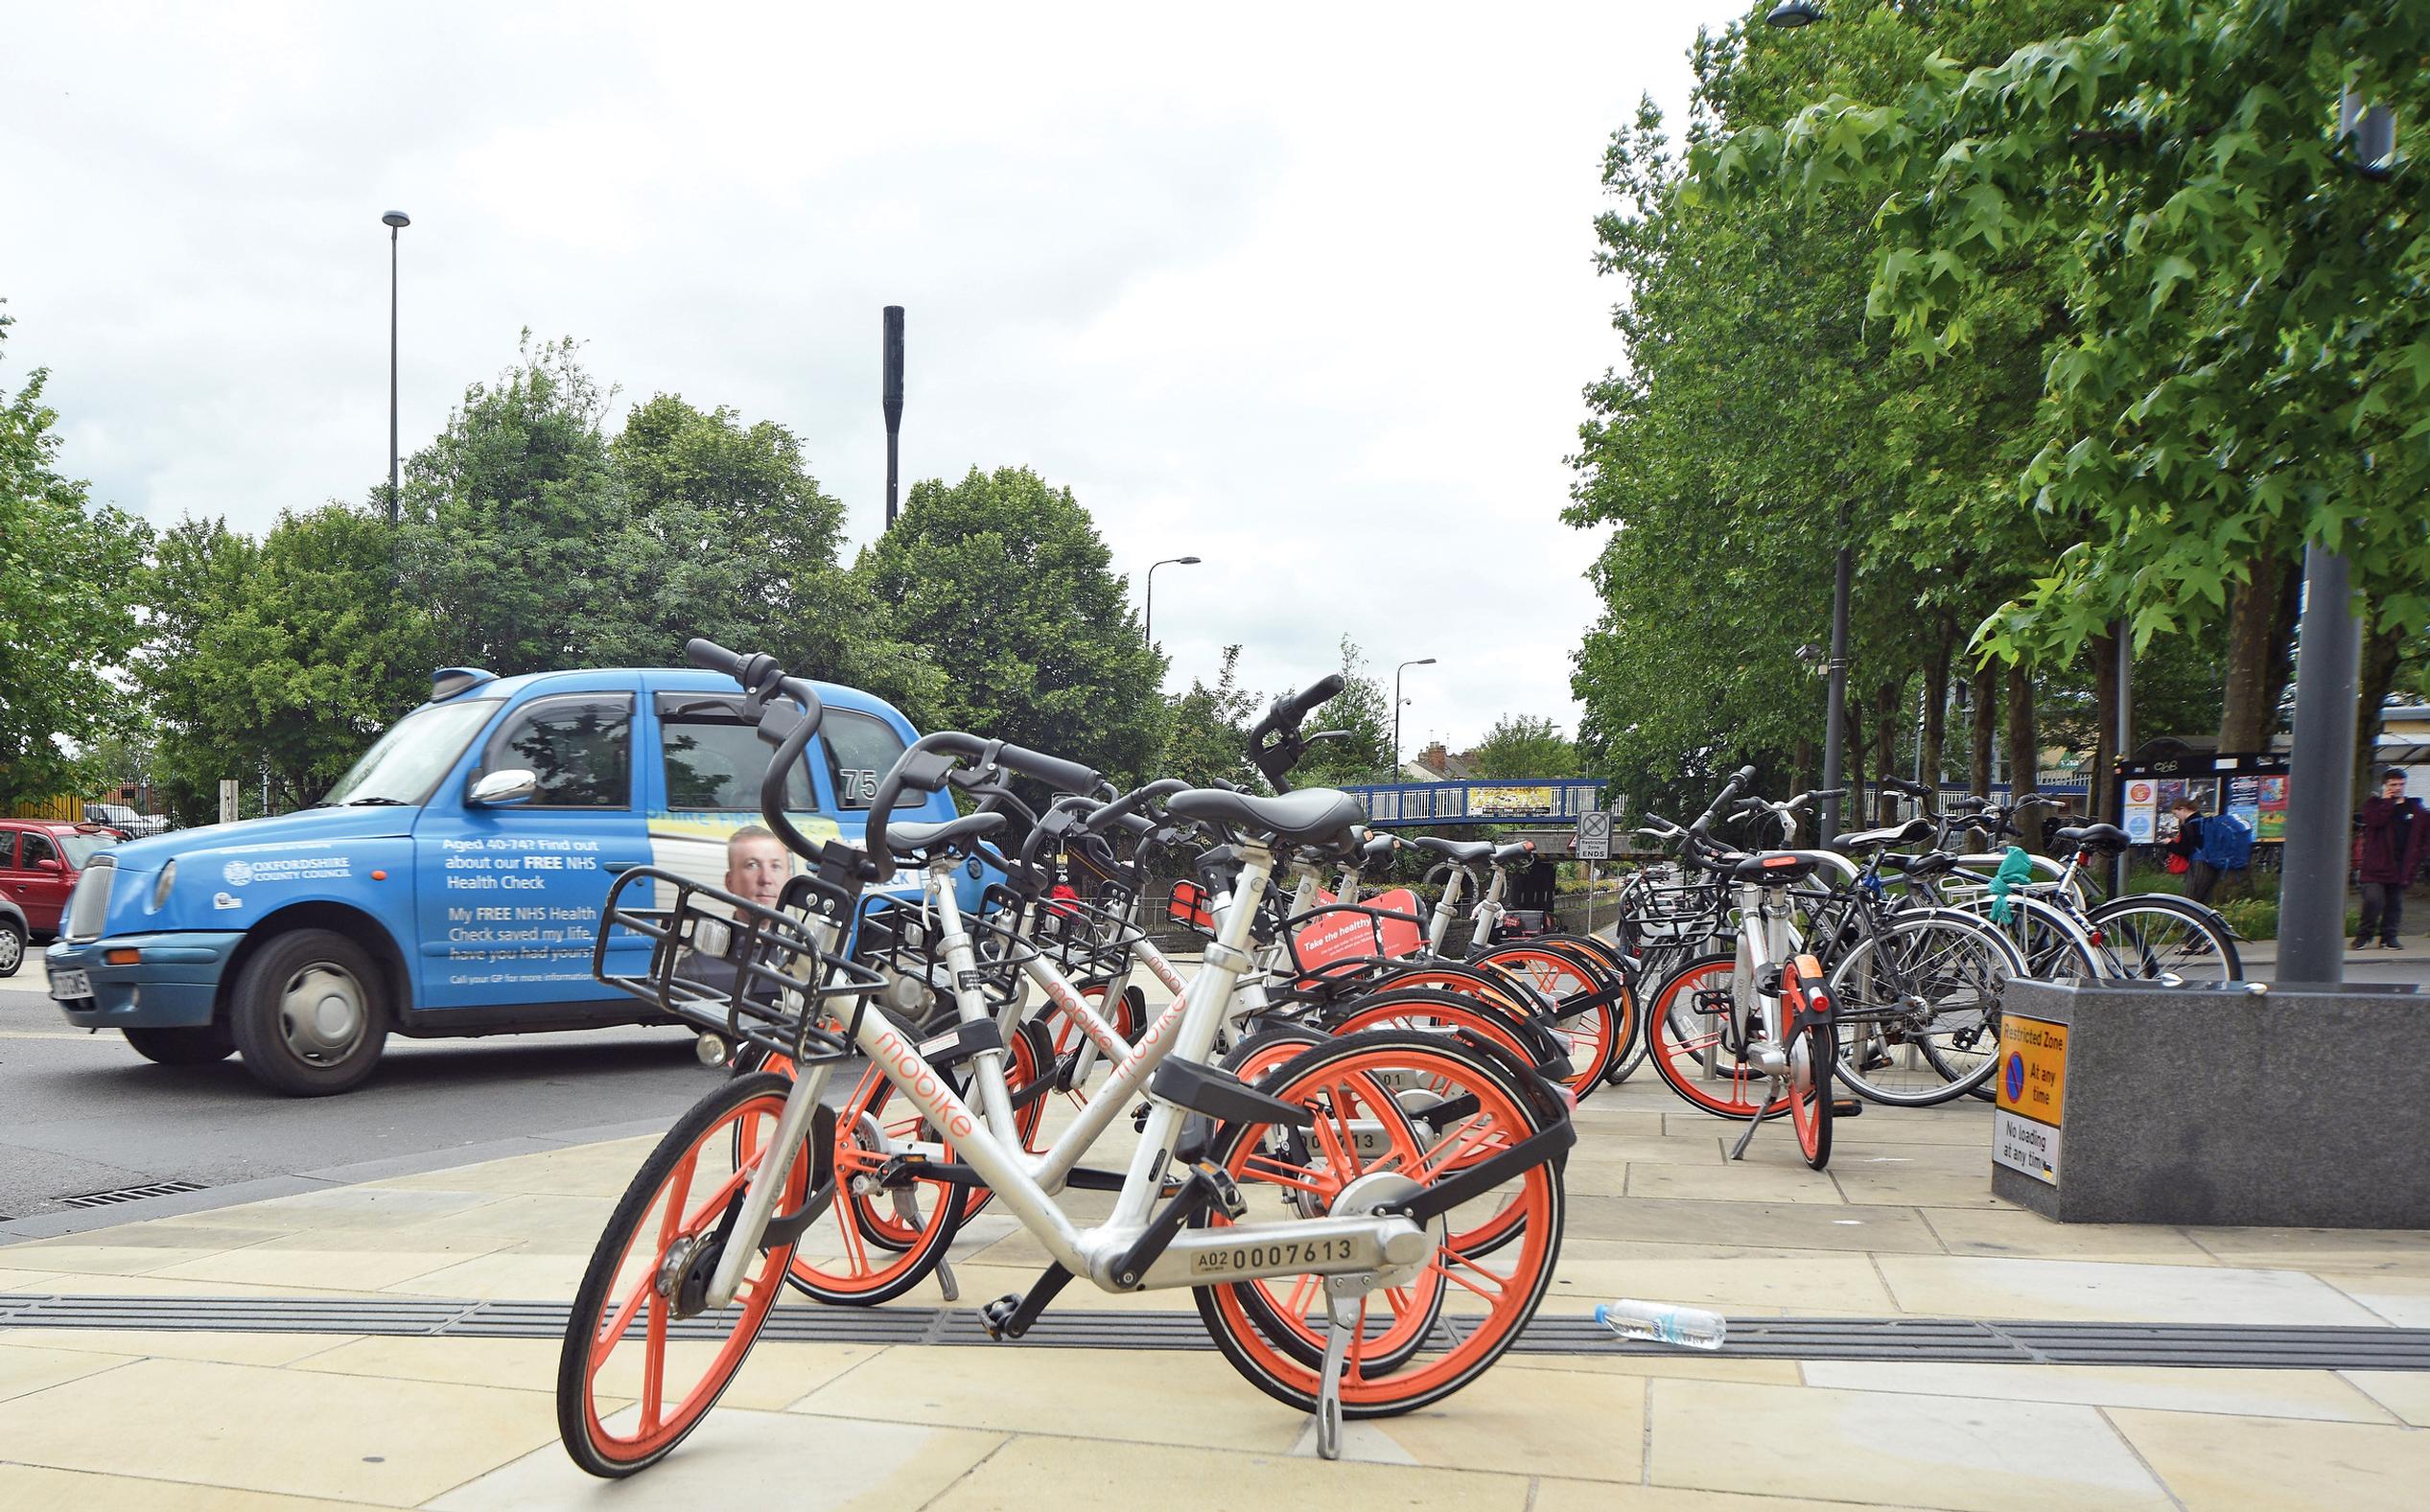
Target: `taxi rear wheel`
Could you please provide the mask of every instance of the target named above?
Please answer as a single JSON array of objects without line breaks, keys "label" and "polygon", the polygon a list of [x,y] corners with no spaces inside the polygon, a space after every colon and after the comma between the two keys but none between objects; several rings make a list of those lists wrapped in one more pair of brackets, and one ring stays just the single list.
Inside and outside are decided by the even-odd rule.
[{"label": "taxi rear wheel", "polygon": [[383,1050],[388,1020],[384,983],[367,954],[351,941],[326,929],[298,929],[275,937],[249,958],[240,973],[229,1003],[229,1030],[251,1076],[271,1089],[292,1096],[323,1096],[349,1090],[369,1076]]},{"label": "taxi rear wheel", "polygon": [[234,1053],[236,1046],[222,1026],[213,1025],[188,1028],[128,1028],[123,1031],[129,1045],[144,1058],[163,1065],[198,1065],[215,1062]]}]

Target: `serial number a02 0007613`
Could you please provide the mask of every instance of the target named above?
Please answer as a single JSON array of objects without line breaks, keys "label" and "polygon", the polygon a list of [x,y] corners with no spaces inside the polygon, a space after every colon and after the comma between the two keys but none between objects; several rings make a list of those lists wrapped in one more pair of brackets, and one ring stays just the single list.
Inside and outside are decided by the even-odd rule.
[{"label": "serial number a02 0007613", "polygon": [[1264,1274],[1320,1265],[1352,1263],[1359,1259],[1354,1241],[1346,1236],[1305,1240],[1278,1239],[1205,1250],[1191,1255],[1192,1275]]}]

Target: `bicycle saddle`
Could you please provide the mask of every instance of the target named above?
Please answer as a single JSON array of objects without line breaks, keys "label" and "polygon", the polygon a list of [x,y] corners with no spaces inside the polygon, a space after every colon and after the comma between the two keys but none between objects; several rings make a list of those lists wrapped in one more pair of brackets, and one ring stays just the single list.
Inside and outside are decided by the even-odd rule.
[{"label": "bicycle saddle", "polygon": [[927,852],[950,848],[993,834],[1003,826],[1007,817],[999,812],[980,812],[939,823],[892,822],[885,827],[889,848],[899,852]]},{"label": "bicycle saddle", "polygon": [[1411,846],[1441,856],[1459,865],[1484,864],[1492,858],[1497,846],[1491,841],[1459,842],[1437,836],[1418,836],[1408,842]]},{"label": "bicycle saddle", "polygon": [[2104,823],[2095,823],[2087,826],[2064,827],[2056,831],[2055,840],[2067,845],[2114,852],[2129,849],[2134,843],[2126,833],[2115,826]]},{"label": "bicycle saddle", "polygon": [[1330,788],[1304,789],[1272,798],[1212,788],[1188,790],[1172,795],[1166,802],[1167,812],[1186,820],[1203,820],[1270,836],[1284,844],[1340,848],[1348,842],[1353,827],[1364,823],[1366,814],[1355,797]]},{"label": "bicycle saddle", "polygon": [[1770,886],[1785,886],[1809,877],[1821,863],[1813,856],[1794,851],[1774,851],[1746,856],[1730,867],[1728,874],[1733,882],[1753,882]]},{"label": "bicycle saddle", "polygon": [[1902,826],[1842,834],[1830,842],[1830,849],[1843,853],[1852,854],[1894,845],[1915,845],[1930,839],[1936,830],[1932,821],[1918,817]]}]

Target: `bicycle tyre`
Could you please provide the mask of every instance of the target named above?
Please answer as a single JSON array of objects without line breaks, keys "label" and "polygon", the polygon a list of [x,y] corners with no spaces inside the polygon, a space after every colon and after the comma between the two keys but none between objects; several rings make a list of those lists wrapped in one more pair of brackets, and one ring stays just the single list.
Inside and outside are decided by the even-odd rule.
[{"label": "bicycle tyre", "polygon": [[[1515,1175],[1526,1220],[1509,1272],[1496,1274],[1447,1244],[1439,1244],[1419,1278],[1433,1269],[1488,1302],[1483,1319],[1464,1314],[1460,1330],[1427,1328],[1420,1352],[1441,1346],[1434,1357],[1369,1374],[1365,1334],[1353,1343],[1341,1392],[1344,1417],[1370,1418],[1406,1412],[1442,1399],[1470,1384],[1514,1343],[1552,1283],[1565,1212],[1560,1154]],[[1313,1118],[1310,1146],[1330,1152],[1353,1149],[1345,1120],[1350,1107],[1386,1097],[1373,1082],[1375,1073],[1415,1065],[1467,1087],[1478,1099],[1463,1133],[1517,1143],[1566,1118],[1559,1102],[1484,1051],[1454,1040],[1383,1033],[1348,1036],[1309,1051],[1270,1075],[1261,1090],[1300,1106]],[[1302,1411],[1315,1410],[1319,1368],[1261,1328],[1241,1291],[1307,1278],[1277,1278],[1193,1287],[1193,1298],[1211,1338],[1229,1363],[1261,1391]],[[1211,1157],[1249,1192],[1304,1185],[1307,1173],[1251,1169],[1274,1127],[1252,1121],[1227,1125]],[[1421,1187],[1450,1165],[1427,1167],[1422,1159],[1415,1178]],[[1261,1312],[1271,1322],[1283,1314],[1267,1294]],[[1226,1226],[1219,1213],[1202,1220],[1206,1226]],[[1490,1294],[1475,1275],[1492,1282]]]},{"label": "bicycle tyre", "polygon": [[[2005,934],[1970,911],[1937,908],[1906,910],[1893,915],[1834,962],[1825,980],[1839,1018],[1834,1077],[1868,1101],[1891,1106],[1933,1106],[1981,1087],[1996,1068],[1999,998],[2007,981],[2023,974],[2021,959]],[[1866,1047],[1893,1026],[1876,1009],[1884,994],[1904,1002],[1927,984],[1916,975],[1932,965],[1931,958],[1920,965],[1900,959],[1930,947],[1914,942],[1927,937],[1948,940],[1948,951],[1966,953],[1957,965],[1941,969],[1950,986],[1934,1003],[1932,1021],[1943,1017],[1941,1006],[1953,993],[1973,993],[1976,1003],[1952,1010],[1943,1032],[1990,1046],[1979,1062],[1963,1061],[1938,1043],[1929,1026],[1896,1025],[1900,1046],[1911,1044],[1938,1080],[1903,1083],[1871,1075],[1880,1067],[1862,1063]],[[1870,973],[1883,968],[1893,979],[1877,991]]]},{"label": "bicycle tyre", "polygon": [[[734,1149],[741,1123],[763,1121],[771,1133],[793,1083],[771,1073],[727,1079],[685,1112],[643,1162],[603,1229],[570,1310],[559,1360],[555,1400],[561,1442],[580,1469],[606,1479],[627,1477],[664,1458],[695,1428],[732,1382],[781,1293],[791,1246],[765,1249],[733,1302],[716,1315],[725,1332],[701,1375],[680,1400],[671,1421],[664,1414],[670,1324],[685,1302],[683,1280],[722,1245],[713,1228],[731,1222],[743,1202],[746,1179],[758,1161],[745,1157],[695,1209],[689,1200],[702,1157]],[[640,1390],[607,1392],[611,1401],[634,1394],[637,1432],[622,1435],[608,1426],[622,1410],[602,1414],[597,1388],[602,1368],[622,1345],[633,1341],[632,1327],[645,1307],[649,1314],[639,1341]],[[664,1198],[668,1200],[644,1264],[619,1303],[610,1304],[629,1256]],[[778,1203],[779,1214],[796,1212],[808,1198],[812,1161],[796,1157]],[[679,1245],[705,1247],[670,1278],[669,1268]]]},{"label": "bicycle tyre", "polygon": [[[2086,918],[2101,931],[2100,945],[2117,968],[2114,974],[2130,979],[2153,980],[2167,970],[2187,981],[2229,982],[2243,980],[2242,962],[2231,931],[2214,912],[2197,903],[2169,895],[2139,894],[2109,900],[2088,911]],[[2189,956],[2182,945],[2153,959],[2148,950],[2140,950],[2133,970],[2115,942],[2120,922],[2138,916],[2166,917],[2188,936],[2193,951]],[[2135,929],[2130,936],[2140,943],[2154,932]]]},{"label": "bicycle tyre", "polygon": [[[1574,1071],[1561,1079],[1580,1103],[1601,1085],[1622,1054],[1620,998],[1625,985],[1583,952],[1531,941],[1504,943],[1470,961],[1472,965],[1523,974],[1527,984],[1554,1005],[1554,1018],[1550,1028],[1569,1052]],[[1602,997],[1596,1005],[1573,1012],[1568,1005],[1581,997]]]},{"label": "bicycle tyre", "polygon": [[1717,1015],[1702,1013],[1689,1001],[1696,991],[1728,987],[1736,966],[1735,955],[1712,954],[1692,959],[1670,975],[1647,1006],[1646,1032],[1650,1044],[1648,1057],[1662,1080],[1686,1103],[1715,1116],[1738,1121],[1784,1116],[1790,1108],[1787,1095],[1764,1103],[1747,1095],[1748,1087],[1762,1085],[1767,1093],[1770,1080],[1754,1070],[1743,1058],[1734,1058],[1728,1081],[1715,1084],[1730,1088],[1727,1098],[1701,1088],[1699,1053],[1707,1049],[1725,1054]]}]

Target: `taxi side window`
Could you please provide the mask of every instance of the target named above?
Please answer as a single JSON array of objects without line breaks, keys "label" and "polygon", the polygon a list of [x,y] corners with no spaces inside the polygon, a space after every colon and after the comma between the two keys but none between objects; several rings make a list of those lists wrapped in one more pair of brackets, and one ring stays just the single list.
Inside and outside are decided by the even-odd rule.
[{"label": "taxi side window", "polygon": [[30,871],[41,862],[58,860],[57,850],[49,837],[27,830],[23,835],[19,867]]},{"label": "taxi side window", "polygon": [[[661,694],[657,700],[667,806],[672,811],[708,811],[759,812],[760,785],[775,747],[759,738],[756,727],[745,722],[738,700],[692,695]],[[816,812],[806,762],[788,775],[785,799],[788,812]]]},{"label": "taxi side window", "polygon": [[537,789],[527,807],[621,809],[631,807],[631,733],[633,699],[630,694],[595,693],[538,698],[509,717],[488,743],[482,767],[485,772],[521,768],[533,772]]},{"label": "taxi side window", "polygon": [[[864,811],[871,808],[879,780],[907,749],[903,740],[887,722],[867,714],[829,709],[818,733],[839,808],[848,811]],[[897,807],[917,806],[925,803],[925,794],[906,793]]]}]

